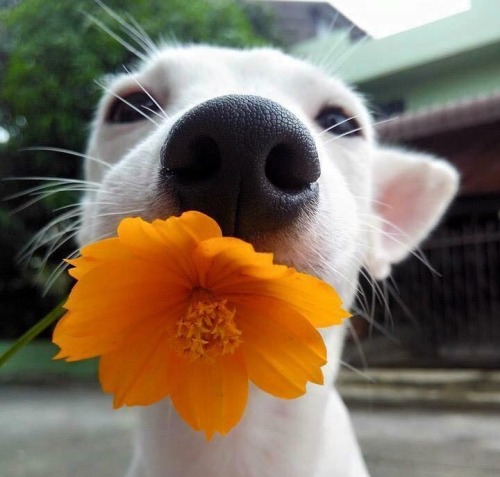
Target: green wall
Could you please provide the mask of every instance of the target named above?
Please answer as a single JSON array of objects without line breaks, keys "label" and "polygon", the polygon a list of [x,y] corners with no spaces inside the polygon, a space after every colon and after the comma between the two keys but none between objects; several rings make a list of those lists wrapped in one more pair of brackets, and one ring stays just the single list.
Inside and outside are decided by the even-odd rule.
[{"label": "green wall", "polygon": [[356,46],[348,42],[346,35],[341,33],[299,45],[293,52],[323,66],[328,72],[336,74],[349,83],[353,84],[372,101],[382,103],[394,100],[404,100],[407,112],[448,102],[452,102],[500,90],[500,0],[473,0],[471,10],[415,29],[379,40],[369,40]]}]

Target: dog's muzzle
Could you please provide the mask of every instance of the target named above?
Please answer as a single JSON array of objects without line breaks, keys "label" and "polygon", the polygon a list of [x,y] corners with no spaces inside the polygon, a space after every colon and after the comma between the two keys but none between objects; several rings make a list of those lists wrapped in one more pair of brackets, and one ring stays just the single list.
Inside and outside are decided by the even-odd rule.
[{"label": "dog's muzzle", "polygon": [[318,197],[318,180],[321,171],[315,143],[308,130],[297,117],[276,102],[258,96],[242,95],[229,95],[212,99],[198,105],[183,115],[173,126],[162,149],[161,158],[161,186],[177,199],[180,211],[197,210],[209,215],[219,223],[225,235],[234,235],[245,238],[291,225],[303,213],[309,211],[316,206]]}]

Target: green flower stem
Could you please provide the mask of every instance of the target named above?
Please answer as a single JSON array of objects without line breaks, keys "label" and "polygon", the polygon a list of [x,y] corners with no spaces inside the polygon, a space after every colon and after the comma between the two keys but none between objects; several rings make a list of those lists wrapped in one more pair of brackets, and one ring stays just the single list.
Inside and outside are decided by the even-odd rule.
[{"label": "green flower stem", "polygon": [[0,356],[0,368],[14,355],[33,340],[36,337],[61,317],[63,316],[66,311],[63,306],[66,301],[65,299],[52,310],[43,318],[25,333],[11,346]]}]

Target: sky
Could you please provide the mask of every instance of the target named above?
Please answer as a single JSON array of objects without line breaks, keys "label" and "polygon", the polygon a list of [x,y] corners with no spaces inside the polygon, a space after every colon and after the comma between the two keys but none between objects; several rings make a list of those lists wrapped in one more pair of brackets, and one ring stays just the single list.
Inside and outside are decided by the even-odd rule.
[{"label": "sky", "polygon": [[4,128],[0,126],[0,144],[5,143],[7,143],[10,137],[10,136],[7,130]]},{"label": "sky", "polygon": [[330,0],[329,2],[351,20],[375,38],[380,38],[426,24],[469,9],[471,0]]},{"label": "sky", "polygon": [[[470,0],[329,0],[328,3],[332,4],[338,10],[374,38],[380,38],[404,31],[468,10],[470,6]],[[312,2],[321,0],[308,0]]]}]

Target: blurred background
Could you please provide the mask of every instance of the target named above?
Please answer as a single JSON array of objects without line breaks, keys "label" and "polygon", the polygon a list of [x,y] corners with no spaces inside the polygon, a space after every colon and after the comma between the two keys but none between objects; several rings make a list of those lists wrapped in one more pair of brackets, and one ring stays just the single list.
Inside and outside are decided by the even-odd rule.
[{"label": "blurred background", "polygon": [[[312,61],[351,84],[364,96],[375,118],[380,141],[444,156],[458,167],[463,177],[459,196],[441,224],[416,255],[396,268],[393,278],[375,287],[364,282],[365,298],[360,301],[346,348],[339,386],[352,411],[373,476],[399,476],[403,468],[410,477],[461,475],[475,477],[500,475],[500,433],[493,424],[500,404],[500,3],[488,0],[454,1],[335,0],[331,2],[243,0],[107,0],[104,6],[94,1],[0,0],[0,237],[0,353],[65,297],[72,285],[59,263],[76,249],[69,232],[80,190],[81,158],[66,153],[25,148],[44,147],[83,152],[91,118],[101,91],[96,81],[133,63],[134,58],[122,41],[134,42],[116,16],[135,26],[139,25],[155,41],[201,42],[238,47],[272,45]],[[0,370],[0,422],[9,422],[0,432],[0,476],[120,475],[126,465],[132,417],[125,413],[109,416],[109,403],[96,388],[95,361],[70,364],[54,362],[49,329]],[[54,447],[81,443],[92,449],[92,463],[82,468],[83,457],[62,451],[54,456]],[[42,178],[74,178],[71,188]]]}]

